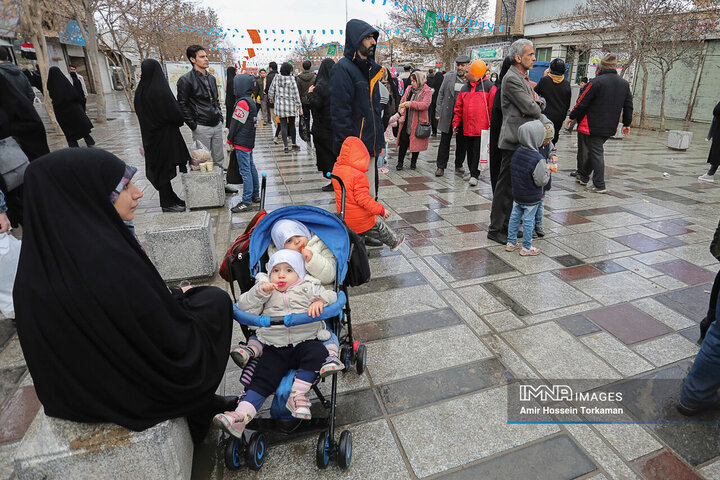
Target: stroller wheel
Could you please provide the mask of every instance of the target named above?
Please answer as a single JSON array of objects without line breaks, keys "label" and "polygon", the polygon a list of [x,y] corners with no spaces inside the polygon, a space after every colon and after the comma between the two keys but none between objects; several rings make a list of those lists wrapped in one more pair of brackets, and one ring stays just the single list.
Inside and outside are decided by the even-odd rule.
[{"label": "stroller wheel", "polygon": [[330,460],[329,443],[329,432],[325,431],[320,433],[318,440],[316,454],[316,463],[318,468],[323,469],[327,468]]},{"label": "stroller wheel", "polygon": [[242,465],[242,461],[243,447],[240,440],[231,436],[225,444],[224,453],[224,459],[226,467],[230,470],[238,470]]},{"label": "stroller wheel", "polygon": [[248,447],[246,451],[246,462],[250,469],[256,471],[260,470],[264,463],[266,452],[266,444],[264,434],[260,432],[254,432],[249,441]]},{"label": "stroller wheel", "polygon": [[351,365],[352,359],[352,347],[348,345],[342,345],[340,353],[340,360],[345,366],[344,372],[349,371]]},{"label": "stroller wheel", "polygon": [[367,358],[366,345],[359,345],[357,349],[356,355],[355,366],[358,375],[362,375],[365,370]]},{"label": "stroller wheel", "polygon": [[350,466],[352,457],[352,435],[350,431],[344,430],[340,436],[338,447],[338,465],[342,470],[346,470]]}]

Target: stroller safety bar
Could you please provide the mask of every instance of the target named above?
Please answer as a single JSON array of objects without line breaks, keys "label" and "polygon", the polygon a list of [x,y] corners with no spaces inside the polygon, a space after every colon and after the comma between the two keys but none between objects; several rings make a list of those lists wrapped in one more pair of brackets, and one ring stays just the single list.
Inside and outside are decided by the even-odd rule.
[{"label": "stroller safety bar", "polygon": [[346,302],[346,296],[344,292],[340,290],[337,301],[325,307],[320,315],[316,317],[311,317],[306,313],[295,313],[282,316],[263,316],[251,314],[240,310],[236,305],[233,305],[233,314],[234,318],[239,324],[257,327],[267,327],[275,325],[283,325],[289,327],[325,320],[340,315]]},{"label": "stroller safety bar", "polygon": [[346,191],[343,180],[339,176],[335,175],[330,172],[326,173],[326,177],[332,180],[336,180],[339,184],[341,188],[341,206],[340,217],[344,222],[345,214],[345,207]]}]

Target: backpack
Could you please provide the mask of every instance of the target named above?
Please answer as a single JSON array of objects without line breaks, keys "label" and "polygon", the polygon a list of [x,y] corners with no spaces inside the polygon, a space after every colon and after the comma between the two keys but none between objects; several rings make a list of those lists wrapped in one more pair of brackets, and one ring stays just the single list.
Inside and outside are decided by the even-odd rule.
[{"label": "backpack", "polygon": [[254,283],[250,275],[250,256],[248,251],[251,234],[259,221],[265,216],[267,212],[263,210],[257,213],[248,225],[245,230],[233,243],[224,255],[219,271],[220,276],[230,284],[233,299],[235,300],[234,281],[237,281],[242,293],[252,288]]},{"label": "backpack", "polygon": [[350,250],[348,268],[344,284],[351,287],[359,286],[368,282],[371,278],[371,274],[367,250],[363,238],[351,229],[346,227],[351,246]]}]

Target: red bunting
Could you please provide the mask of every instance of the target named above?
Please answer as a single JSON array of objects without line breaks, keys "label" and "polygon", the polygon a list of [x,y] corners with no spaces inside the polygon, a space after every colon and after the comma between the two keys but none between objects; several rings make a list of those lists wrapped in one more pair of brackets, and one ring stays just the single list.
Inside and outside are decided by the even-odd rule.
[{"label": "red bunting", "polygon": [[253,48],[248,48],[248,54],[249,58],[253,58],[255,56],[255,52]]},{"label": "red bunting", "polygon": [[256,30],[247,30],[250,37],[252,41],[252,43],[261,43],[260,33]]}]

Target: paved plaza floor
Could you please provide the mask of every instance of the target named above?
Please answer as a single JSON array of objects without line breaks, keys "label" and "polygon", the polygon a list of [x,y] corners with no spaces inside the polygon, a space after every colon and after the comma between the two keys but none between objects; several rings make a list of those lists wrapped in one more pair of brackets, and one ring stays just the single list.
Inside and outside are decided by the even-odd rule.
[{"label": "paved plaza floor", "polygon": [[[719,266],[707,249],[719,217],[720,185],[698,183],[697,176],[705,171],[707,125],[690,125],[696,135],[687,153],[666,148],[667,133],[633,130],[628,138],[605,143],[608,195],[589,194],[567,174],[575,166],[576,138],[563,132],[558,143],[560,167],[545,201],[544,226],[548,236],[534,242],[542,254],[525,259],[486,238],[492,196],[487,173],[476,188],[448,169],[441,179],[434,176],[438,137],[420,157],[417,170],[395,171],[395,148],[390,148],[390,173],[381,174],[379,197],[392,214],[388,223],[408,239],[398,252],[370,248],[372,281],[349,291],[355,336],[368,345],[368,367],[364,376],[351,372],[339,377],[338,423],[353,432],[353,464],[345,474],[332,465],[324,471],[315,468],[316,435],[272,442],[262,471],[226,471],[215,431],[195,453],[193,479],[435,478],[452,479],[518,478],[649,479],[720,478],[720,424],[507,424],[507,384],[516,379],[603,379],[614,382],[638,378],[674,378],[678,387],[697,352],[698,324],[707,310],[710,286]],[[259,130],[254,162],[268,177],[267,210],[293,204],[309,204],[335,211],[334,194],[319,190],[326,183],[317,172],[313,154],[303,142],[299,153],[285,154],[267,126]],[[12,453],[39,407],[12,324],[6,319],[0,322],[0,478],[9,478]],[[94,129],[97,144],[137,167],[143,166],[137,120],[115,98],[110,122]],[[667,388],[646,396],[626,396],[628,421],[641,409],[650,409],[669,422],[682,420],[674,409],[680,388]],[[254,213],[231,214],[228,207],[239,199],[228,195],[226,208],[211,209],[218,255],[244,230]],[[158,196],[139,169],[137,180],[145,195],[136,215],[160,211]],[[218,393],[240,394],[239,371],[231,360]],[[64,146],[63,138],[50,135],[52,149]],[[218,276],[203,283],[228,288]],[[234,342],[243,338],[236,324]],[[178,177],[175,190],[183,197]]]}]

